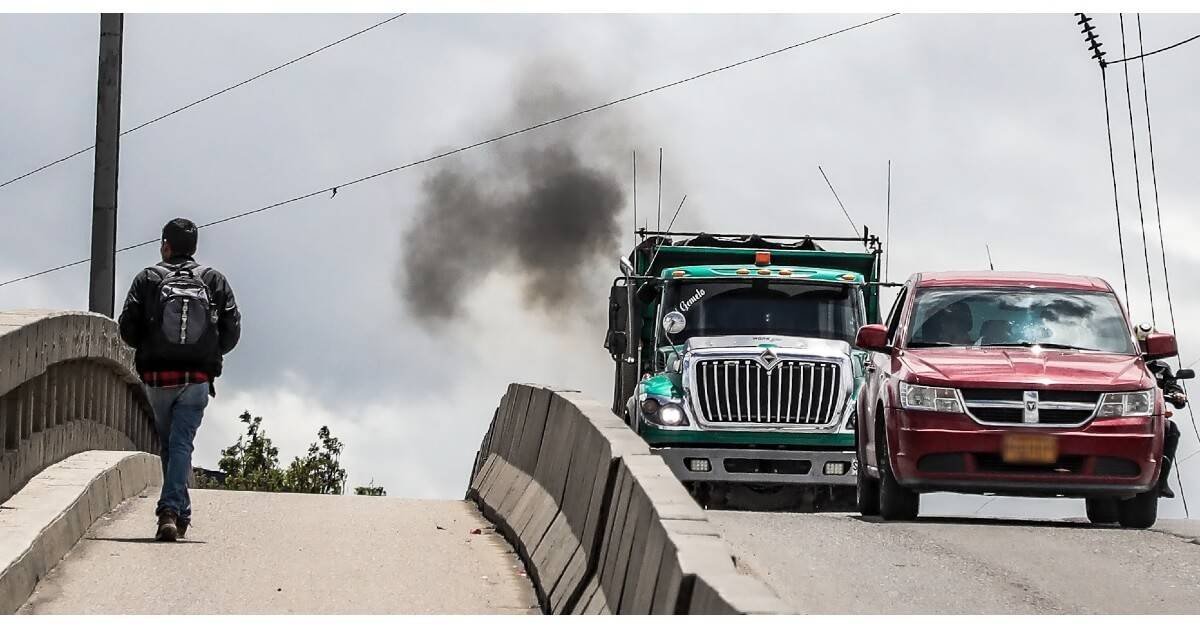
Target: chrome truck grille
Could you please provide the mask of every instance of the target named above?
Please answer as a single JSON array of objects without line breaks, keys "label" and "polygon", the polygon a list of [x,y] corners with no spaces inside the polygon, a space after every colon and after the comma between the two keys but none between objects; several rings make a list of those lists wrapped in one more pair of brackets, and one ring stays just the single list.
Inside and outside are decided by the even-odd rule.
[{"label": "chrome truck grille", "polygon": [[706,359],[693,364],[695,388],[692,399],[703,420],[709,423],[799,425],[823,425],[835,421],[841,387],[841,365],[833,362],[781,359],[769,370],[753,359]]}]

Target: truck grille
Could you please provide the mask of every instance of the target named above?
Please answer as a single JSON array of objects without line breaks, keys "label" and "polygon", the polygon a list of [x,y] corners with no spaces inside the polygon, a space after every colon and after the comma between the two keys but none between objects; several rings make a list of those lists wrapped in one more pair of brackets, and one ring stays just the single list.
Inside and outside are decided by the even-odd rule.
[{"label": "truck grille", "polygon": [[834,422],[841,385],[841,366],[837,363],[782,359],[769,371],[752,359],[710,359],[698,361],[693,367],[696,387],[692,395],[696,407],[708,423],[726,423],[804,425],[820,425]]}]

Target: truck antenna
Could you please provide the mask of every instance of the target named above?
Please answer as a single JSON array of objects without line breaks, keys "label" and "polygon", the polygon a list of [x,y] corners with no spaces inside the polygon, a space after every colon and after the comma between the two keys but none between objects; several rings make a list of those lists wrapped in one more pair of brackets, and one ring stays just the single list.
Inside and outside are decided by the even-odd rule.
[{"label": "truck antenna", "polygon": [[658,194],[657,229],[661,231],[662,188],[663,151],[663,150],[660,146],[659,153],[658,178]]},{"label": "truck antenna", "polygon": [[[683,206],[688,196],[685,194],[671,219],[666,232],[670,233],[671,229]],[[651,269],[659,251],[660,251],[661,244],[655,247],[654,253],[651,258],[647,267],[647,273]]]},{"label": "truck antenna", "polygon": [[994,271],[995,269],[990,251],[990,244],[985,243],[985,247],[987,254],[989,266],[990,270]]},{"label": "truck antenna", "polygon": [[[637,173],[636,148],[632,152],[632,187],[633,209],[632,234],[633,232],[633,247],[636,250],[638,244],[637,237]],[[636,251],[634,255],[636,256]]]},{"label": "truck antenna", "polygon": [[891,181],[891,160],[889,159],[887,163],[887,186],[886,207],[885,236],[884,240],[886,249],[884,253],[884,280],[887,281],[889,274],[891,245],[890,240],[890,203]]},{"label": "truck antenna", "polygon": [[836,200],[843,213],[851,225],[853,234],[858,234],[858,229],[857,225],[853,220],[849,214],[829,179],[820,165],[817,166],[819,170]]}]

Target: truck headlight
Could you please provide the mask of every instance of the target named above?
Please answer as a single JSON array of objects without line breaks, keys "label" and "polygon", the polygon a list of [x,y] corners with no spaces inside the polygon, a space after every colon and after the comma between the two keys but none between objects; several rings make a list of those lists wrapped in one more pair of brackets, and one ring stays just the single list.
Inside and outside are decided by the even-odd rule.
[{"label": "truck headlight", "polygon": [[1144,390],[1143,391],[1112,393],[1104,394],[1101,398],[1097,417],[1102,418],[1140,416],[1149,416],[1153,409],[1153,396],[1154,390]]},{"label": "truck headlight", "polygon": [[904,409],[957,413],[963,413],[957,390],[953,388],[928,387],[901,382],[899,391],[901,405]]},{"label": "truck headlight", "polygon": [[687,423],[685,415],[681,407],[675,404],[666,404],[659,409],[658,416],[659,423],[665,426],[681,426]]}]

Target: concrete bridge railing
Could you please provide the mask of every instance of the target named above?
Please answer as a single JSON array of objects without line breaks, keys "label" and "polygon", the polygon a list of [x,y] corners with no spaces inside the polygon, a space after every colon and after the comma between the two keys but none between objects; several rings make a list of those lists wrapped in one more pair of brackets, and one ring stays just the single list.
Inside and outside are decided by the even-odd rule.
[{"label": "concrete bridge railing", "polygon": [[646,444],[606,407],[575,392],[532,385],[510,385],[480,446],[467,495],[509,540],[524,561],[545,613],[709,614],[790,612],[778,597],[759,581],[736,570],[729,547],[659,456],[650,453]]},{"label": "concrete bridge railing", "polygon": [[0,503],[10,498],[38,472],[74,454],[89,450],[138,450],[158,454],[159,441],[151,407],[133,367],[133,352],[120,339],[117,325],[112,319],[87,312],[31,310],[0,312]]}]

